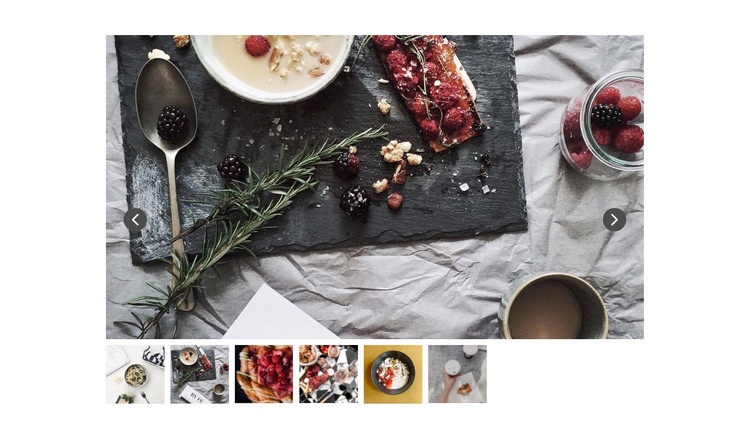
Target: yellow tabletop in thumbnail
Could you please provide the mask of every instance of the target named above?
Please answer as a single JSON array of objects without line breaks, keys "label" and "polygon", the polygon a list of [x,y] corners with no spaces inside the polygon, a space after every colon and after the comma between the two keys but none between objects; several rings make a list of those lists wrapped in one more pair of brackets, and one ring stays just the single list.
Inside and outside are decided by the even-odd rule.
[{"label": "yellow tabletop in thumbnail", "polygon": [[[363,380],[365,393],[364,398],[365,403],[414,403],[418,404],[422,402],[422,384],[423,378],[422,374],[423,370],[422,363],[422,345],[387,345],[367,346],[366,344],[364,351],[364,366],[363,375],[366,374]],[[401,394],[395,395],[389,395],[384,393],[377,389],[372,380],[370,372],[374,361],[380,354],[390,350],[401,351],[409,357],[414,364],[414,381],[410,388]]]}]

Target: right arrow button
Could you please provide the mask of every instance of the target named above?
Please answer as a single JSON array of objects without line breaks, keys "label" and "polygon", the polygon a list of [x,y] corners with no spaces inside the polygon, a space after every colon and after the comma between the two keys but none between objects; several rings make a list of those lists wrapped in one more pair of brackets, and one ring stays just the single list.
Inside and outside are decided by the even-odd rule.
[{"label": "right arrow button", "polygon": [[621,209],[613,208],[606,211],[603,217],[603,223],[606,228],[611,231],[618,231],[625,227],[626,219],[625,213]]}]

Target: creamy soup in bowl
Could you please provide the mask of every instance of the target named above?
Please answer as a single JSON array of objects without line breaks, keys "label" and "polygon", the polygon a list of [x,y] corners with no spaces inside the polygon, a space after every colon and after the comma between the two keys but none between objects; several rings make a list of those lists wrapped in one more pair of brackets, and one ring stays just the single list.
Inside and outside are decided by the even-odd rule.
[{"label": "creamy soup in bowl", "polygon": [[339,35],[214,35],[210,36],[192,36],[193,46],[201,62],[211,76],[225,88],[244,99],[255,102],[271,104],[291,103],[309,98],[330,84],[344,67],[352,46],[353,36]]}]

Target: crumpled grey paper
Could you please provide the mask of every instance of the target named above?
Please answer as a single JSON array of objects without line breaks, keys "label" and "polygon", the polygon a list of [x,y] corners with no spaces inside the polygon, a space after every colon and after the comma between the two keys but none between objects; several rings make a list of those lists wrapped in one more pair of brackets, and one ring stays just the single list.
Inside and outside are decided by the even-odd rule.
[{"label": "crumpled grey paper", "polygon": [[[643,36],[524,36],[515,38],[517,78],[529,231],[461,240],[446,240],[309,253],[295,253],[261,258],[260,265],[250,257],[229,260],[204,282],[209,301],[227,324],[231,324],[258,288],[265,282],[342,338],[403,338],[416,339],[499,338],[498,314],[501,297],[517,278],[544,271],[561,271],[582,276],[601,292],[610,316],[610,338],[644,338],[643,173],[613,182],[597,182],[578,174],[565,162],[557,146],[561,114],[568,101],[585,87],[609,72],[629,68],[643,68]],[[127,299],[150,292],[146,282],[168,286],[171,277],[162,265],[133,266],[129,255],[128,232],[121,220],[127,208],[115,50],[112,37],[107,37],[107,298],[106,317],[108,338],[132,338],[132,328],[113,325],[115,320],[132,320],[130,307],[121,304]],[[220,338],[226,328],[199,306],[192,314],[180,314],[178,338]],[[613,234],[603,227],[602,217],[607,208],[618,207],[628,215],[625,229]],[[171,325],[173,314],[164,319],[165,329]]]}]

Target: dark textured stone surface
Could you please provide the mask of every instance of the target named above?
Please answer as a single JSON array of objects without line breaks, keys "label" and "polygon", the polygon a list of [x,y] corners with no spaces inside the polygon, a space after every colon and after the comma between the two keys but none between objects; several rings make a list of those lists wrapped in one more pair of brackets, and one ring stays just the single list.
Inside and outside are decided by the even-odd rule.
[{"label": "dark textured stone surface", "polygon": [[[257,255],[439,238],[458,238],[482,234],[527,230],[513,40],[511,36],[462,36],[448,37],[457,43],[457,53],[478,91],[477,108],[489,130],[456,148],[436,155],[430,151],[391,85],[376,81],[387,76],[370,46],[364,50],[352,72],[343,73],[323,92],[304,102],[292,105],[268,106],[246,102],[222,88],[205,71],[191,47],[176,50],[170,36],[122,36],[115,39],[118,59],[125,161],[127,170],[128,205],[148,211],[149,224],[141,233],[131,234],[131,250],[136,264],[169,256],[170,223],[164,154],[145,138],[139,127],[134,102],[136,77],[152,48],[165,50],[187,79],[196,101],[199,122],[197,138],[177,156],[177,183],[183,229],[202,216],[211,208],[192,201],[206,200],[203,194],[223,186],[215,167],[229,152],[239,154],[257,173],[279,166],[279,153],[291,154],[306,142],[321,141],[329,137],[341,137],[384,124],[391,138],[411,141],[415,150],[425,150],[423,165],[411,169],[406,185],[394,188],[404,195],[404,205],[398,213],[388,209],[385,200],[390,191],[373,196],[373,204],[366,219],[348,218],[338,207],[339,196],[351,183],[369,187],[376,180],[391,177],[392,165],[383,162],[378,151],[385,141],[369,141],[358,146],[363,170],[355,181],[345,182],[335,177],[327,165],[316,172],[319,186],[299,196],[285,215],[273,224],[274,228],[258,233],[249,245]],[[488,177],[482,180],[478,178],[481,153],[489,153],[492,161]],[[186,240],[187,252],[200,252],[204,234],[198,232]],[[383,97],[394,105],[388,117],[379,114],[376,103]],[[458,187],[466,182],[471,188],[463,193]],[[486,194],[480,189],[486,184],[492,191]],[[281,131],[273,121],[278,117]]]}]

